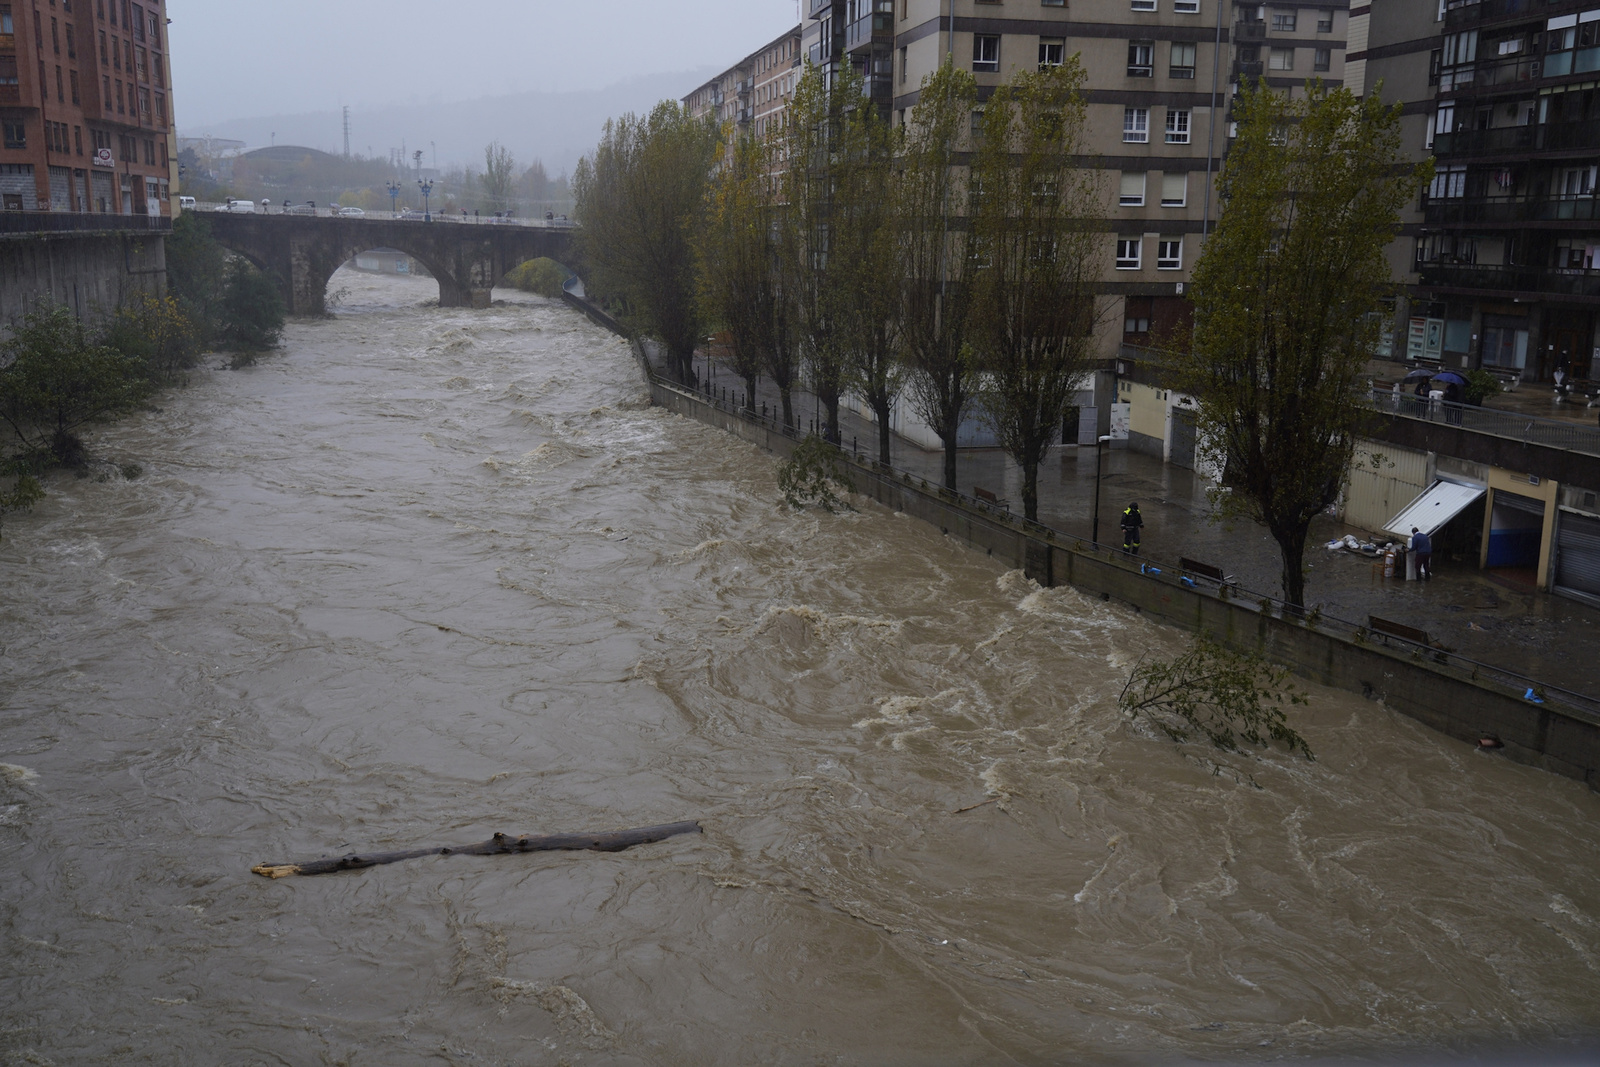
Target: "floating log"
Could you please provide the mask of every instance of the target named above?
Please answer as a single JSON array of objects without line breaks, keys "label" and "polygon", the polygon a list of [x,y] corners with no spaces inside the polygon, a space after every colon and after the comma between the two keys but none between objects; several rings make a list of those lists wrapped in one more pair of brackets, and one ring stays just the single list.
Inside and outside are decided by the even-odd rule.
[{"label": "floating log", "polygon": [[509,835],[497,832],[489,841],[462,846],[444,846],[391,852],[364,854],[351,853],[341,857],[293,864],[262,864],[252,867],[252,873],[273,879],[295,876],[319,875],[366,868],[430,855],[489,855],[549,851],[581,851],[618,852],[637,845],[660,841],[678,835],[703,832],[697,820],[598,834]]}]

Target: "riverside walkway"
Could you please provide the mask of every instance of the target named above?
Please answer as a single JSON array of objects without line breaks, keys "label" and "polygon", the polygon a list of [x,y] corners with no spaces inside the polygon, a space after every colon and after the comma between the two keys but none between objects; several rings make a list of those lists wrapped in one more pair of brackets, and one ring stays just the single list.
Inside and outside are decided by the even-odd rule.
[{"label": "riverside walkway", "polygon": [[[1370,615],[1427,631],[1431,638],[1461,655],[1600,699],[1600,672],[1593,667],[1594,650],[1600,647],[1600,610],[1567,598],[1540,592],[1521,578],[1478,569],[1476,561],[1436,557],[1432,581],[1410,582],[1383,578],[1381,562],[1345,551],[1329,552],[1321,546],[1335,537],[1364,532],[1325,516],[1314,522],[1307,548],[1307,605],[1329,616],[1363,624]],[[1105,451],[1101,467],[1100,543],[1121,545],[1118,518],[1129,502],[1138,501],[1145,521],[1142,555],[1158,565],[1175,565],[1180,556],[1221,567],[1245,590],[1281,596],[1281,565],[1278,547],[1263,528],[1241,520],[1228,525],[1215,520],[1204,477],[1149,456],[1118,448]],[[1039,472],[1040,522],[1072,537],[1091,538],[1096,463],[1093,448],[1065,446],[1053,449]],[[957,490],[971,497],[978,486],[1010,501],[1013,512],[1021,513],[1021,470],[1000,449],[962,449],[958,456]],[[936,484],[942,481],[943,457],[896,435],[891,438],[892,465]],[[878,433],[874,421],[840,408],[843,447],[876,458]],[[807,391],[792,392],[793,413],[803,433],[817,415],[818,401]],[[712,386],[733,396],[743,391],[742,382],[725,367],[713,366]],[[765,402],[769,414],[782,410],[776,389],[765,379],[758,383],[756,410]]]}]

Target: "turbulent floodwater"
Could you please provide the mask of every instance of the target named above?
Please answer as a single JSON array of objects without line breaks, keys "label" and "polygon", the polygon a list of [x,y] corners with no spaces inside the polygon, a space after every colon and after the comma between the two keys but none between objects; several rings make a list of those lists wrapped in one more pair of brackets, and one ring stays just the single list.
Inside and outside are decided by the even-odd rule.
[{"label": "turbulent floodwater", "polygon": [[[1359,697],[1319,690],[1299,721],[1321,759],[1212,758],[1130,725],[1114,706],[1125,672],[1144,653],[1176,650],[1180,639],[1120,606],[1034,585],[922,524],[869,505],[852,515],[791,514],[777,506],[772,458],[709,428],[652,409],[625,346],[558,305],[528,298],[481,312],[431,309],[429,283],[340,273],[337,318],[290,326],[284,349],[248,371],[207,370],[154,411],[95,434],[97,454],[144,464],[139,481],[56,480],[46,505],[6,526],[0,569],[0,1053],[23,1063],[984,1064],[1192,1057],[1254,1058],[1590,1041],[1600,1020],[1600,799],[1575,783],[1475,753]],[[599,830],[698,818],[707,832],[622,853],[430,858],[356,873],[272,882],[249,874],[252,863],[483,839],[495,831]]]}]

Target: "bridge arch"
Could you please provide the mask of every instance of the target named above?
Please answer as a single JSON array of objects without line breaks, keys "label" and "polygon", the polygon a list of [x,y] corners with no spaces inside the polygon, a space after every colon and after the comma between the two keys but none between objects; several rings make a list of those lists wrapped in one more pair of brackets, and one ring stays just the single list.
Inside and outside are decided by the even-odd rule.
[{"label": "bridge arch", "polygon": [[324,314],[327,283],[335,271],[360,252],[384,246],[408,254],[426,266],[438,282],[441,307],[488,307],[491,290],[515,265],[543,256],[560,261],[571,257],[571,231],[564,227],[476,224],[456,222],[218,214],[211,216],[211,232],[224,247],[242,255],[276,277],[284,289],[292,315]]}]

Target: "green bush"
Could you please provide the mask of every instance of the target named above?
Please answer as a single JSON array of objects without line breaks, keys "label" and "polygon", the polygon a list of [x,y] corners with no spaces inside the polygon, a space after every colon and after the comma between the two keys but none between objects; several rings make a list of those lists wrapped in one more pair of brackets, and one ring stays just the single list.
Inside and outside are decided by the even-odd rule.
[{"label": "green bush", "polygon": [[139,293],[119,310],[106,327],[101,338],[104,344],[138,360],[144,378],[153,385],[171,384],[181,380],[185,371],[199,363],[202,341],[200,329],[176,296],[156,297]]},{"label": "green bush", "polygon": [[1475,405],[1480,404],[1486,399],[1499,394],[1501,390],[1500,379],[1491,372],[1481,369],[1477,369],[1466,373],[1467,385],[1464,391],[1464,399],[1466,403]]},{"label": "green bush", "polygon": [[235,259],[229,266],[221,300],[220,331],[222,339],[239,351],[233,363],[237,367],[253,362],[255,353],[275,347],[278,343],[284,323],[283,301],[276,282],[244,261]]},{"label": "green bush", "polygon": [[856,489],[839,449],[814,434],[806,437],[779,467],[778,486],[786,504],[797,511],[816,504],[831,513],[837,508],[849,509],[849,503],[835,492],[836,487],[848,493]]},{"label": "green bush", "polygon": [[520,290],[555,299],[560,299],[569,273],[567,269],[549,258],[542,257],[524,262],[505,276],[506,283]]}]

